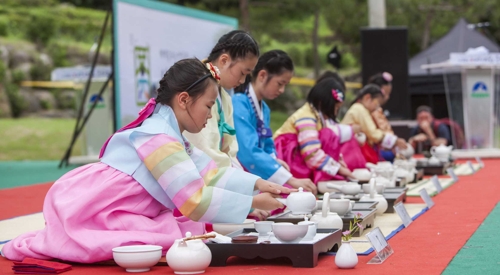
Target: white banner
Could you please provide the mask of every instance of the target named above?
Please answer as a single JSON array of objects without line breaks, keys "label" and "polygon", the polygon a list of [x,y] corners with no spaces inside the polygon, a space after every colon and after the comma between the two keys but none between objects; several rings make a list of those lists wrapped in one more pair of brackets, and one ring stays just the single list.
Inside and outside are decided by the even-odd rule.
[{"label": "white banner", "polygon": [[500,65],[500,53],[477,54],[455,53],[450,53],[450,64],[459,65]]},{"label": "white banner", "polygon": [[[54,69],[51,74],[51,81],[87,81],[90,74],[91,66],[80,66],[76,67],[63,67]],[[97,65],[99,66],[95,66],[92,78],[93,81],[99,80],[104,82],[108,78],[112,70],[111,66],[101,66]]]},{"label": "white banner", "polygon": [[206,58],[215,44],[221,36],[237,27],[237,20],[232,18],[161,2],[146,0],[114,0],[113,6],[114,30],[115,72],[114,78],[116,87],[115,108],[116,124],[117,130],[132,121],[137,117],[140,110],[157,89],[159,81],[170,66],[180,59],[195,57],[201,59]]}]

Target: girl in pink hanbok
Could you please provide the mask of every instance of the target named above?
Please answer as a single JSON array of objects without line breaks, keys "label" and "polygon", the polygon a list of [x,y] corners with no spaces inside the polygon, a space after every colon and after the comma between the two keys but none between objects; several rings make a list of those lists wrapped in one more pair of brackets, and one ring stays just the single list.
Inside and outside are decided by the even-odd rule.
[{"label": "girl in pink hanbok", "polygon": [[288,163],[293,176],[299,178],[310,178],[316,185],[319,181],[334,180],[339,180],[347,178],[354,178],[350,170],[349,165],[345,163],[340,154],[341,147],[345,146],[345,151],[348,152],[352,168],[364,167],[365,163],[359,145],[354,137],[353,127],[339,124],[335,121],[338,110],[343,101],[344,96],[341,84],[333,78],[327,77],[318,82],[311,90],[304,105],[287,119],[281,128],[276,131],[274,138],[278,157]]},{"label": "girl in pink hanbok", "polygon": [[[113,259],[112,248],[126,245],[149,244],[162,246],[164,255],[175,240],[185,236],[187,231],[197,234],[205,233],[204,222],[219,223],[242,223],[252,207],[271,211],[284,206],[273,198],[281,193],[289,193],[290,189],[264,180],[238,169],[227,167],[218,169],[214,161],[187,141],[182,135],[182,131],[198,132],[204,127],[211,116],[211,109],[217,99],[219,78],[217,70],[211,63],[205,64],[196,59],[185,59],[174,64],[165,74],[158,90],[158,97],[149,101],[136,120],[118,131],[106,142],[101,151],[101,161],[78,168],[66,174],[54,183],[46,196],[43,210],[46,226],[43,230],[22,234],[5,245],[1,252],[7,259],[21,261],[26,257],[42,259],[54,258],[71,262],[90,263]],[[182,217],[175,217],[172,212],[176,208],[182,213]],[[264,192],[253,196],[254,188]]]}]

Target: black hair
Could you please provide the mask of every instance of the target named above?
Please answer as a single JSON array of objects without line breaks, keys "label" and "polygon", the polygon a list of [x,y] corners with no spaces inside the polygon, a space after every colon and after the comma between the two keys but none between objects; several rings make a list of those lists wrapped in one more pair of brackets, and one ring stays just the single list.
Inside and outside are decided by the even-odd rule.
[{"label": "black hair", "polygon": [[332,78],[336,80],[342,87],[342,91],[345,92],[346,90],[345,82],[341,76],[336,72],[330,71],[326,71],[317,79],[315,84],[326,78]]},{"label": "black hair", "polygon": [[422,112],[427,112],[431,114],[432,114],[432,108],[428,106],[424,105],[420,106],[419,106],[416,111],[416,113],[417,115]]},{"label": "black hair", "polygon": [[391,82],[384,78],[384,73],[377,73],[369,78],[368,83],[369,84],[375,84],[381,87],[381,86],[391,84]]},{"label": "black hair", "polygon": [[369,94],[372,99],[377,98],[383,98],[383,94],[381,89],[380,86],[379,86],[375,84],[369,84],[365,86],[358,92],[356,97],[351,104],[351,106],[358,101],[364,96],[367,94]]},{"label": "black hair", "polygon": [[341,91],[342,95],[342,98],[344,98],[342,87],[335,79],[331,78],[325,78],[314,85],[307,97],[307,102],[312,105],[315,109],[319,111],[328,118],[335,120],[336,118],[335,111],[335,107],[336,103],[340,102],[332,95],[333,90]]},{"label": "black hair", "polygon": [[156,102],[159,103],[170,106],[173,98],[179,93],[186,91],[189,95],[195,99],[202,95],[210,83],[216,81],[210,72],[202,62],[194,57],[189,59],[185,59],[178,61],[168,69],[159,83],[159,87],[157,90]]},{"label": "black hair", "polygon": [[246,77],[245,83],[236,88],[235,87],[235,92],[243,92],[252,80],[255,80],[261,70],[265,70],[268,74],[267,82],[269,82],[273,76],[280,75],[286,71],[294,72],[294,67],[293,62],[289,55],[285,52],[281,50],[271,50],[261,55],[254,69],[251,74]]},{"label": "black hair", "polygon": [[226,34],[221,37],[210,53],[208,57],[208,62],[212,62],[219,58],[223,53],[227,53],[232,59],[242,59],[246,58],[250,54],[251,54],[257,57],[259,56],[259,48],[257,43],[247,32],[240,30],[234,30]]}]

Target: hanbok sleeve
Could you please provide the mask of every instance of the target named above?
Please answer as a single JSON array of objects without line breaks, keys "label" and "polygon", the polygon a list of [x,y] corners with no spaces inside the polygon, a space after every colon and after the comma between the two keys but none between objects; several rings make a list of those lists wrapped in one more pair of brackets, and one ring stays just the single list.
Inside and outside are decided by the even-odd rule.
[{"label": "hanbok sleeve", "polygon": [[324,152],[321,147],[321,143],[319,139],[319,133],[316,127],[317,122],[316,119],[307,117],[296,120],[295,125],[298,135],[298,142],[300,146],[300,152],[307,166],[312,169],[321,170],[333,176],[336,175],[340,168],[340,164]]},{"label": "hanbok sleeve", "polygon": [[218,169],[214,161],[199,150],[193,150],[194,159],[186,152],[186,148],[176,138],[163,134],[148,134],[140,132],[133,132],[130,136],[130,140],[140,158],[167,195],[184,216],[196,221],[215,223],[240,223],[244,221],[251,207],[255,182],[259,178],[243,171],[228,167]]},{"label": "hanbok sleeve", "polygon": [[340,137],[340,141],[339,139],[340,144],[342,144],[352,139],[353,137],[353,133],[352,126],[348,125],[342,124],[337,123],[330,119],[329,119],[324,122],[326,122],[326,126],[331,129],[334,133]]},{"label": "hanbok sleeve", "polygon": [[[233,103],[236,110],[238,110],[234,117],[237,140],[239,146],[239,150],[237,155],[240,162],[250,173],[257,175],[269,181],[282,185],[286,183],[292,176],[291,174],[275,160],[275,154],[274,143],[272,142],[273,147],[268,149],[267,151],[259,146],[260,141],[255,124],[249,119],[254,115],[253,110],[244,105],[244,101],[241,100],[242,97],[235,96],[233,99]],[[269,141],[268,143],[263,143],[269,145]]]}]

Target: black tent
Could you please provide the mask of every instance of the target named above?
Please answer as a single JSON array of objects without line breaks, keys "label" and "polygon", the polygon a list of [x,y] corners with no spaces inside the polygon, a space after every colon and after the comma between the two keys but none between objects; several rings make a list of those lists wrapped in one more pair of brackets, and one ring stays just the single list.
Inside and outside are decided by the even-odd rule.
[{"label": "black tent", "polygon": [[434,113],[437,118],[448,117],[448,111],[445,92],[445,84],[448,85],[448,89],[458,94],[461,94],[461,77],[459,69],[432,69],[426,70],[421,68],[422,65],[444,62],[449,59],[449,54],[453,52],[464,52],[471,48],[475,48],[482,46],[492,52],[500,52],[500,46],[492,41],[481,33],[472,28],[469,28],[466,20],[461,18],[453,28],[448,33],[425,50],[410,59],[409,64],[409,90],[411,98],[412,117],[414,117],[416,108],[421,105],[429,105],[434,109]]}]

